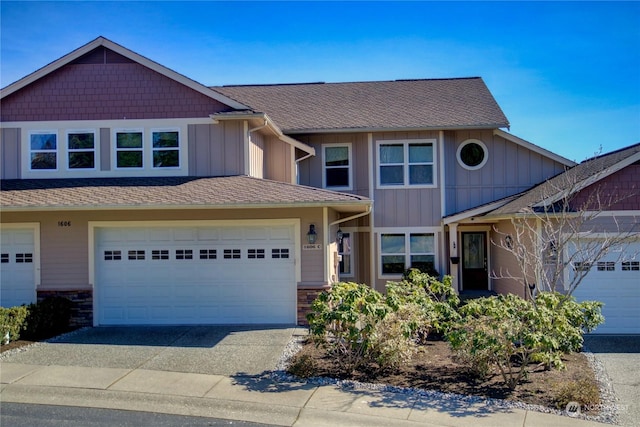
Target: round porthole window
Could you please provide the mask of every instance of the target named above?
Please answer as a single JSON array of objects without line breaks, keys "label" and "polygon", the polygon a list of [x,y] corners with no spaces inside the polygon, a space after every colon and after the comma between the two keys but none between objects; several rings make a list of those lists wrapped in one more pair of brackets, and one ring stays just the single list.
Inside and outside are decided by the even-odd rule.
[{"label": "round porthole window", "polygon": [[457,154],[458,161],[463,168],[470,170],[477,170],[484,166],[488,157],[488,152],[486,146],[482,141],[475,139],[469,139],[465,141],[458,147]]}]

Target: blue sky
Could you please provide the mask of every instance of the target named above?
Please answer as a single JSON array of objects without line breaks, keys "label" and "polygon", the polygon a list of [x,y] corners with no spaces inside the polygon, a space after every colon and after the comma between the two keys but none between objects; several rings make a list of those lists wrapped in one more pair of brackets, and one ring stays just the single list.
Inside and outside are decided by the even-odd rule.
[{"label": "blue sky", "polygon": [[121,2],[16,2],[1,0],[0,5],[0,86],[4,87],[101,35],[205,85],[268,83],[357,81],[482,76],[510,121],[513,134],[578,162],[601,150],[605,152],[640,142],[640,2],[288,2],[171,2],[165,1]]}]

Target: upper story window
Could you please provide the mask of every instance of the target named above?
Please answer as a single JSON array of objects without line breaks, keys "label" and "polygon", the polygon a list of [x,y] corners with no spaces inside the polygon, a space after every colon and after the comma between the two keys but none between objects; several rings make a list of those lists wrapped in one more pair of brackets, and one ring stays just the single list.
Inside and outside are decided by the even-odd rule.
[{"label": "upper story window", "polygon": [[383,141],[378,143],[378,160],[379,164],[378,185],[382,187],[416,186],[431,187],[435,185],[434,156],[434,150],[435,140],[407,140],[405,141]]},{"label": "upper story window", "polygon": [[180,155],[179,132],[174,130],[170,131],[152,131],[152,138],[153,162],[153,168],[158,168],[179,167],[180,163],[179,159]]},{"label": "upper story window", "polygon": [[68,167],[70,169],[95,169],[95,155],[96,143],[95,132],[91,131],[69,131],[67,134],[67,145]]},{"label": "upper story window", "polygon": [[335,144],[323,146],[323,187],[335,189],[352,189],[352,172],[351,149],[351,144],[345,144],[341,145]]},{"label": "upper story window", "polygon": [[410,268],[416,268],[426,272],[434,270],[435,266],[435,237],[433,233],[391,233],[380,235],[381,271],[382,275],[400,275]]},{"label": "upper story window", "polygon": [[457,154],[457,159],[459,164],[464,168],[468,170],[476,170],[481,168],[486,164],[488,157],[488,151],[486,146],[482,141],[475,139],[467,139],[458,147]]},{"label": "upper story window", "polygon": [[30,170],[57,170],[57,132],[51,131],[41,131],[39,132],[33,132],[29,134],[30,142]]},{"label": "upper story window", "polygon": [[116,157],[116,168],[143,168],[144,162],[143,132],[139,130],[130,131],[126,131],[116,131],[115,135]]}]

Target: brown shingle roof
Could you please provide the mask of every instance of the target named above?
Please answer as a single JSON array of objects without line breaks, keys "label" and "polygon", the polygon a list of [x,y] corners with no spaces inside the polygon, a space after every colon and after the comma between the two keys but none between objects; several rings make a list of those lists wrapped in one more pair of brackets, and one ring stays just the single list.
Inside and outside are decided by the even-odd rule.
[{"label": "brown shingle roof", "polygon": [[257,111],[267,113],[285,133],[301,133],[305,131],[411,129],[437,128],[441,129],[464,128],[490,128],[509,127],[507,119],[481,78],[469,78],[385,81],[342,83],[323,83],[213,87],[212,89]]},{"label": "brown shingle roof", "polygon": [[608,175],[606,172],[617,165],[633,156],[637,156],[640,151],[640,143],[609,153],[589,159],[558,175],[524,192],[517,198],[490,213],[491,216],[510,215],[524,212],[536,205],[547,199],[551,199],[563,190],[568,190],[567,185],[571,185],[573,189],[577,191],[584,187],[579,183],[591,183],[591,180],[598,180]]},{"label": "brown shingle roof", "polygon": [[63,179],[21,180],[1,180],[0,207],[4,210],[43,209],[142,208],[186,208],[199,207],[208,208],[288,206],[367,205],[370,201],[365,197],[309,187],[242,176],[199,178],[190,177]]}]

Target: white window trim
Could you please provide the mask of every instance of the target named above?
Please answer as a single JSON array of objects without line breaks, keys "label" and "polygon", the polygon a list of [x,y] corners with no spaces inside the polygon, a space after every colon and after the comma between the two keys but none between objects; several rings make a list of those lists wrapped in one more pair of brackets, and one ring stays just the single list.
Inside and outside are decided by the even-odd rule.
[{"label": "white window trim", "polygon": [[[411,189],[422,188],[437,188],[438,184],[437,153],[437,138],[431,138],[427,139],[414,139],[392,140],[376,140],[376,182],[377,188],[384,189],[413,188]],[[433,152],[433,159],[431,163],[433,169],[432,174],[433,184],[409,184],[409,166],[412,165],[409,161],[409,144],[431,144]],[[403,145],[404,156],[403,169],[403,185],[389,185],[381,184],[381,175],[380,170],[383,165],[380,161],[380,145]],[[415,163],[418,164],[427,164],[425,163]]]},{"label": "white window trim", "polygon": [[383,254],[382,249],[382,235],[393,234],[403,234],[405,237],[405,271],[408,267],[408,263],[410,263],[411,252],[408,240],[411,234],[432,234],[434,238],[434,250],[433,254],[434,258],[434,268],[439,271],[439,260],[438,245],[440,228],[432,227],[422,228],[386,228],[377,230],[377,261],[378,267],[377,271],[379,279],[401,278],[403,274],[386,274],[382,272],[383,267],[382,258]]},{"label": "white window trim", "polygon": [[[31,130],[28,132],[27,141],[28,155],[27,160],[28,168],[29,172],[38,173],[49,173],[56,172],[60,170],[60,159],[61,155],[65,155],[61,152],[65,150],[60,149],[60,140],[59,133],[57,129],[43,129],[41,130]],[[33,153],[45,153],[47,152],[52,152],[56,154],[56,168],[52,169],[32,169],[32,163],[31,158]],[[56,150],[33,150],[31,147],[31,135],[47,135],[52,134],[56,135]]]},{"label": "white window trim", "polygon": [[[97,170],[100,163],[99,150],[100,143],[99,138],[99,132],[95,129],[66,129],[65,132],[64,149],[63,147],[65,162],[65,170],[69,172],[86,171],[93,171]],[[94,168],[70,168],[69,159],[69,154],[77,152],[88,152],[93,150],[94,158]],[[86,149],[70,149],[68,144],[69,142],[69,134],[78,134],[80,133],[93,134],[94,138],[94,146],[92,150]]]},{"label": "white window trim", "polygon": [[[322,144],[322,187],[327,189],[336,190],[353,190],[353,164],[352,147],[352,143],[331,143],[329,144]],[[335,186],[327,187],[326,180],[326,169],[327,171],[325,152],[325,148],[330,148],[333,147],[348,147],[348,159],[349,163],[348,168],[348,174],[349,186]],[[340,166],[336,167],[330,167],[330,169],[337,168],[342,168],[345,166]]]},{"label": "white window trim", "polygon": [[[467,139],[460,144],[457,149],[456,156],[457,161],[460,166],[467,170],[473,171],[481,169],[487,162],[489,156],[489,152],[486,145],[480,140],[476,139]],[[464,147],[473,143],[479,145],[483,149],[484,153],[484,157],[481,163],[475,166],[466,165],[463,161],[461,157],[461,152]]]},{"label": "white window trim", "polygon": [[[182,133],[180,128],[174,127],[172,128],[151,128],[149,132],[149,137],[150,159],[149,165],[152,170],[178,170],[182,168],[183,159],[182,150],[183,145],[182,142]],[[153,148],[153,134],[161,132],[177,132],[178,136],[178,147],[162,148]],[[162,167],[158,167],[154,166],[153,155],[155,151],[178,151],[178,166]],[[145,144],[143,142],[143,149]]]},{"label": "white window trim", "polygon": [[[149,154],[146,153],[145,146],[150,145],[145,140],[146,133],[144,128],[116,128],[112,130],[112,170],[117,171],[139,171],[149,169],[144,166],[149,164]],[[118,167],[117,157],[120,151],[142,151],[142,167]],[[117,147],[117,133],[142,133],[142,147],[133,149],[123,149]]]}]

